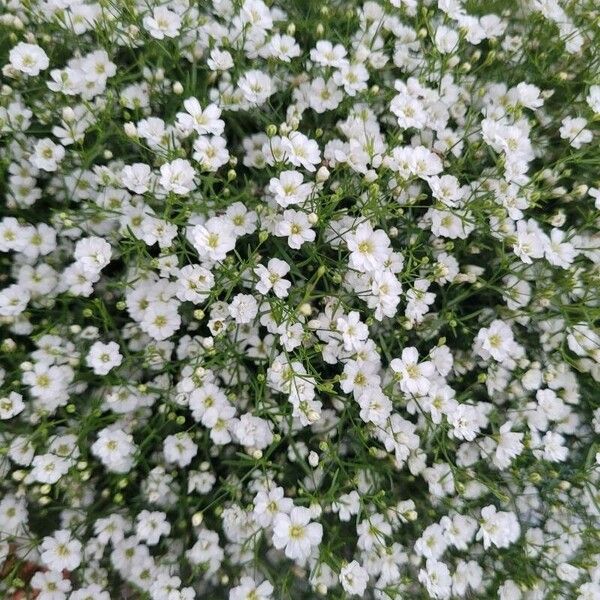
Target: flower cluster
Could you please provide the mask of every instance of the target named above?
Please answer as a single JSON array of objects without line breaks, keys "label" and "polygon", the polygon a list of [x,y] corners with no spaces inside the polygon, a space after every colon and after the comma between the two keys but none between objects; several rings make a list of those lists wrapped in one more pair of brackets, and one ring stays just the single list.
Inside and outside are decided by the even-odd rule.
[{"label": "flower cluster", "polygon": [[591,1],[349,0],[337,2],[238,0],[205,1],[7,0],[0,18],[0,195],[0,323],[3,366],[0,370],[0,596],[14,599],[33,593],[38,600],[137,598],[151,600],[329,598],[493,598],[517,600],[600,599],[600,444],[600,69],[600,13]]}]

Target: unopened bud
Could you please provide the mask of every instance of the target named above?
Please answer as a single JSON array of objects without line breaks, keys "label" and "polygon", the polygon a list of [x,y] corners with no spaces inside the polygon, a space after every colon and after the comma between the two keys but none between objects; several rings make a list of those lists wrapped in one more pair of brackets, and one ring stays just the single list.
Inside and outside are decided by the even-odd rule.
[{"label": "unopened bud", "polygon": [[131,138],[136,137],[137,137],[137,129],[135,124],[131,122],[128,122],[124,124],[124,130],[126,135]]},{"label": "unopened bud", "polygon": [[316,180],[318,183],[322,183],[327,180],[330,176],[330,172],[326,167],[322,166],[318,170],[316,174]]}]

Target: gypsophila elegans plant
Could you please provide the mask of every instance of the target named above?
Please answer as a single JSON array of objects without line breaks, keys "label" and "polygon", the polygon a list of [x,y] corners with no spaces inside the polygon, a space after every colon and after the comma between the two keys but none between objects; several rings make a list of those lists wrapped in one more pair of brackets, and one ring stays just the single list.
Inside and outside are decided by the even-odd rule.
[{"label": "gypsophila elegans plant", "polygon": [[0,597],[10,600],[190,600],[403,599],[596,600],[600,599],[600,9],[594,0],[283,0],[1,0],[0,5],[0,345]]}]

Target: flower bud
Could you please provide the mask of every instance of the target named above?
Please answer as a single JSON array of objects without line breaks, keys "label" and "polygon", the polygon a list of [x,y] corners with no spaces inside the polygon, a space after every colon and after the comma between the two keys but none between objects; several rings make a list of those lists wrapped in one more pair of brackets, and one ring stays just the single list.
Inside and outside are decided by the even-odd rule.
[{"label": "flower bud", "polygon": [[322,183],[326,181],[330,176],[330,172],[325,166],[321,166],[318,170],[316,174],[316,180],[318,183]]},{"label": "flower bud", "polygon": [[131,138],[137,137],[137,129],[134,123],[130,122],[126,122],[124,126],[124,130],[126,135]]}]

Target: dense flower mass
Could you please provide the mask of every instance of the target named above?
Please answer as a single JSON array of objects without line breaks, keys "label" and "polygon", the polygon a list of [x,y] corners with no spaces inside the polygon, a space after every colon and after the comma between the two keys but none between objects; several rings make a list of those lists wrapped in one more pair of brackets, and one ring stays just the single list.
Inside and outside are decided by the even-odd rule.
[{"label": "dense flower mass", "polygon": [[502,600],[600,600],[600,12],[594,0],[342,0],[333,2],[250,0],[4,0],[0,13],[0,266],[0,598],[50,600],[162,600],[405,599],[498,598]]}]

